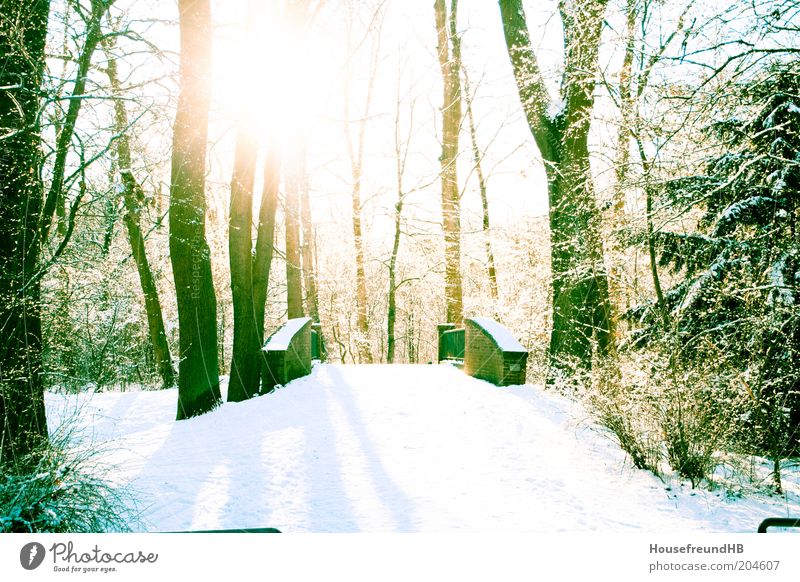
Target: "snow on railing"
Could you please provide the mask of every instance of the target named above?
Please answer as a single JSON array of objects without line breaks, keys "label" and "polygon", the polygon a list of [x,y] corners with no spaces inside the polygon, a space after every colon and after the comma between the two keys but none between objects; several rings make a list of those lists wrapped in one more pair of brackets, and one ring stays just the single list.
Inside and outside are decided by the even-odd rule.
[{"label": "snow on railing", "polygon": [[267,393],[273,391],[276,386],[286,384],[292,380],[311,373],[311,338],[312,318],[304,317],[289,320],[268,338],[262,349],[265,356],[265,364],[262,368],[262,382],[261,393]]},{"label": "snow on railing", "polygon": [[464,371],[471,376],[489,381],[500,386],[525,384],[528,352],[513,335],[509,330],[493,319],[484,317],[476,317],[465,320],[464,328],[456,329],[455,324],[442,324],[438,326],[438,361],[455,363],[463,366]]}]

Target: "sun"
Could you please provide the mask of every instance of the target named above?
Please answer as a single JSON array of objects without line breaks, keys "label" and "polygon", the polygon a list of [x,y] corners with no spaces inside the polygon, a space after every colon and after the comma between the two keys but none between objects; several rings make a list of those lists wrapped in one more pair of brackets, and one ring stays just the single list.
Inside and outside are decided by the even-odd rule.
[{"label": "sun", "polygon": [[221,35],[214,46],[214,97],[224,115],[238,119],[244,114],[254,130],[262,134],[267,133],[286,143],[299,134],[306,134],[330,98],[331,88],[338,86],[334,79],[337,68],[334,45],[321,35],[310,33],[307,25],[290,22],[285,16],[271,17],[262,14],[249,24],[252,29],[250,34],[245,33],[242,26],[230,29],[229,34]]}]

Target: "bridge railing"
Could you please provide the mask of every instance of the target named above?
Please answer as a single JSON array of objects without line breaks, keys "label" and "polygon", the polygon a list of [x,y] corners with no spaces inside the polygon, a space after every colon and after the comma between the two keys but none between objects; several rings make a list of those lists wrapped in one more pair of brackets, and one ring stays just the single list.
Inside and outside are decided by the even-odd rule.
[{"label": "bridge railing", "polygon": [[456,329],[454,324],[442,324],[438,326],[438,335],[439,341],[438,346],[438,362],[446,361],[453,362],[457,364],[463,364],[464,360],[465,342],[465,330],[462,328]]},{"label": "bridge railing", "polygon": [[491,318],[477,317],[465,320],[464,328],[456,328],[454,324],[442,324],[438,326],[438,362],[449,361],[461,365],[466,373],[474,377],[486,380],[500,386],[525,384],[528,352],[516,339],[509,330]]},{"label": "bridge railing", "polygon": [[311,328],[311,359],[314,360],[325,361],[327,354],[324,342],[320,323],[312,323]]},{"label": "bridge railing", "polygon": [[312,318],[304,317],[289,320],[267,339],[262,349],[265,359],[265,363],[262,367],[261,389],[262,393],[272,392],[276,385],[284,385],[295,379],[311,373],[312,347]]}]

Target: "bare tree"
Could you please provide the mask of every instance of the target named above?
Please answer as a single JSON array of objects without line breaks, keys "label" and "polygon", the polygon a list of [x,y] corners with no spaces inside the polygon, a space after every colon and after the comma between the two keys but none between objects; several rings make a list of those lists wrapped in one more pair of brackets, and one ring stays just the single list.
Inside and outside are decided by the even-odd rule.
[{"label": "bare tree", "polygon": [[142,290],[148,323],[150,341],[156,366],[165,388],[171,388],[175,382],[174,371],[159,297],[155,279],[146,253],[145,238],[141,224],[141,214],[144,204],[144,191],[134,175],[129,132],[130,126],[123,93],[118,76],[116,57],[112,53],[113,45],[109,41],[105,47],[108,60],[106,71],[114,100],[114,131],[119,136],[115,143],[117,168],[120,176],[122,195],[125,211],[123,218]]},{"label": "bare tree", "polygon": [[[115,0],[91,0],[90,11],[86,14],[77,1],[73,3],[74,9],[83,20],[86,28],[84,33],[85,39],[79,56],[72,90],[65,118],[59,127],[50,186],[44,205],[43,216],[52,216],[54,212],[58,217],[59,232],[63,237],[67,231],[64,183],[68,155],[71,150],[71,144],[81,107],[84,101],[89,71],[94,54],[103,37],[102,28],[102,20]],[[46,240],[50,229],[50,223],[45,221],[42,225],[42,238]]]},{"label": "bare tree", "polygon": [[457,174],[458,145],[462,113],[461,108],[460,65],[461,60],[460,49],[456,28],[458,0],[451,0],[449,15],[444,0],[435,0],[434,6],[437,35],[437,51],[443,82],[441,175],[441,190],[443,225],[445,244],[445,285],[446,321],[459,324],[463,321],[463,296],[461,274],[461,246],[460,201]]},{"label": "bare tree", "polygon": [[[248,102],[241,107],[237,131],[231,189],[228,238],[234,325],[228,401],[241,401],[258,393],[260,374],[260,338],[264,331],[258,331],[254,293],[253,218],[253,195],[258,149],[258,144],[253,117],[252,105]],[[255,39],[259,18],[258,4],[252,0],[248,5],[247,22],[248,51],[255,50]]]},{"label": "bare tree", "polygon": [[295,150],[288,160],[284,159],[284,170],[285,202],[284,206],[285,226],[287,298],[288,319],[304,316],[303,301],[301,241],[300,224],[300,202],[301,196],[300,191],[304,178],[303,174],[305,165],[300,161],[305,154],[304,148],[300,147]]},{"label": "bare tree", "polygon": [[553,326],[550,343],[551,381],[558,368],[570,375],[573,363],[590,368],[592,359],[592,340],[596,341],[598,352],[605,355],[613,350],[613,321],[600,231],[599,214],[594,196],[589,160],[588,141],[602,22],[607,2],[603,0],[563,0],[558,7],[563,26],[565,51],[564,70],[559,99],[553,100],[550,96],[533,49],[521,0],[500,0],[500,8],[507,47],[522,104],[532,135],[544,162],[548,180],[551,242],[551,262],[553,297]]},{"label": "bare tree", "polygon": [[[359,117],[356,121],[351,120],[350,105],[350,84],[352,79],[350,59],[347,64],[347,76],[344,87],[344,107],[345,133],[350,161],[352,180],[352,226],[355,250],[356,272],[357,333],[356,343],[359,362],[372,363],[372,355],[369,343],[369,323],[367,315],[368,296],[367,298],[362,216],[362,185],[366,132],[372,104],[374,86],[377,73],[380,51],[380,30],[382,23],[384,2],[381,2],[374,11],[366,34],[371,40],[371,47],[367,88],[363,111],[359,112]],[[347,39],[349,47],[352,47],[352,19],[348,19]],[[354,122],[356,126],[357,134],[355,145],[350,126]]]},{"label": "bare tree", "polygon": [[[285,197],[284,204],[286,257],[287,303],[288,318],[295,318],[304,316],[303,293],[304,268],[303,261],[303,240],[301,230],[302,210],[301,206],[305,191],[308,187],[306,160],[307,153],[306,136],[299,132],[291,142],[290,151],[284,158],[284,174]],[[287,5],[286,23],[299,36],[298,47],[302,46],[306,37],[310,34],[309,29],[319,4],[313,9],[311,0],[290,0]]]},{"label": "bare tree", "polygon": [[492,248],[490,219],[487,188],[487,180],[483,170],[483,155],[478,144],[476,126],[472,104],[475,95],[471,93],[470,83],[467,71],[462,62],[461,67],[464,83],[465,101],[467,109],[467,118],[473,157],[473,164],[477,177],[482,210],[482,227],[485,240],[485,246],[487,258],[487,273],[489,281],[491,297],[495,307],[499,300],[499,294],[494,253]]},{"label": "bare tree", "polygon": [[304,155],[301,171],[300,194],[300,202],[301,208],[300,212],[301,232],[302,239],[301,244],[301,252],[305,305],[305,313],[315,321],[319,322],[319,309],[315,262],[314,227],[312,220],[310,200],[310,190],[308,182],[308,172],[305,162],[307,161]]},{"label": "bare tree", "polygon": [[[253,307],[259,347],[264,344],[264,328],[266,301],[274,248],[276,210],[278,205],[280,173],[280,155],[275,146],[268,141],[263,169],[263,182],[259,213],[253,270]],[[259,351],[263,359],[264,353]]]},{"label": "bare tree", "polygon": [[411,139],[414,127],[414,119],[415,99],[411,99],[408,108],[408,127],[406,135],[402,136],[402,101],[400,93],[401,79],[398,73],[394,126],[394,147],[396,188],[397,196],[394,208],[394,224],[393,245],[388,264],[387,339],[387,363],[395,363],[396,337],[395,327],[397,315],[397,303],[396,298],[399,285],[397,281],[397,263],[402,234],[402,216],[404,201],[409,192],[405,190],[404,179],[408,158],[411,147]]},{"label": "bare tree", "polygon": [[173,137],[169,246],[176,288],[179,323],[179,393],[177,419],[182,419],[205,413],[220,404],[218,349],[217,344],[216,298],[212,278],[209,247],[205,238],[205,177],[207,140],[211,85],[212,24],[209,0],[180,0],[180,90]]}]

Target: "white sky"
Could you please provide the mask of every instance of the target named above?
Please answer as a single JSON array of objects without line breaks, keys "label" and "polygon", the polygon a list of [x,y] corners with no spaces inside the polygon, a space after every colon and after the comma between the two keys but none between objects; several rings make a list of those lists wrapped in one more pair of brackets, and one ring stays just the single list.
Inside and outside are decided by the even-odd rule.
[{"label": "white sky", "polygon": [[[264,54],[248,61],[240,58],[245,45],[246,0],[226,0],[211,3],[216,32],[214,42],[214,82],[215,110],[212,116],[212,136],[224,134],[212,152],[211,181],[224,185],[229,181],[236,112],[242,97],[255,91],[254,107],[270,115],[282,110],[277,119],[285,134],[304,124],[309,135],[310,183],[315,222],[325,221],[327,217],[346,218],[349,213],[351,182],[343,124],[343,62],[345,55],[344,8],[332,1],[318,14],[309,53],[320,58],[302,60],[286,47],[294,40],[267,24],[260,35]],[[381,36],[380,61],[366,136],[363,199],[377,198],[364,206],[368,222],[372,219],[376,237],[382,237],[382,217],[393,204],[396,192],[394,148],[394,119],[399,67],[405,109],[401,114],[407,124],[410,101],[415,100],[413,142],[405,184],[409,188],[421,183],[434,183],[407,199],[407,211],[433,221],[439,220],[439,183],[434,179],[438,169],[441,93],[441,81],[435,49],[436,42],[433,6],[430,0],[388,1]],[[522,114],[506,52],[497,3],[480,0],[461,0],[459,8],[459,30],[463,32],[463,53],[476,96],[474,104],[479,145],[487,150],[483,170],[489,177],[488,188],[493,221],[499,225],[546,213],[546,195],[543,171]],[[559,31],[557,19],[547,20],[557,3],[552,0],[531,6],[528,16],[545,70],[551,70],[558,57]],[[465,119],[459,162],[459,184],[466,189],[462,203],[465,228],[478,223],[480,204]],[[364,107],[370,42],[366,41],[354,59],[354,82],[351,88],[351,118],[358,118]],[[131,18],[152,18],[154,9],[162,19],[176,19],[177,3],[136,2],[129,0]],[[162,26],[154,33],[160,48],[177,50],[177,26]],[[300,99],[289,93],[281,75],[302,86],[308,98]],[[370,18],[369,2],[357,2],[363,20]],[[363,22],[355,24],[353,35],[357,40],[363,33]],[[305,108],[307,116],[292,115],[299,104]],[[262,117],[259,122],[267,135],[270,121]],[[146,74],[152,74],[153,66],[148,65]]]},{"label": "white sky", "polygon": [[[351,175],[344,133],[343,79],[346,48],[344,23],[347,12],[339,0],[328,0],[317,17],[303,52],[296,39],[275,23],[274,17],[257,26],[260,38],[257,51],[246,51],[247,0],[218,0],[211,3],[215,27],[214,52],[214,104],[210,137],[209,198],[226,209],[238,106],[245,98],[261,114],[256,125],[262,137],[294,134],[307,132],[313,217],[316,223],[346,224],[350,214]],[[414,100],[414,125],[405,188],[430,184],[407,199],[406,214],[432,223],[440,220],[438,171],[441,81],[435,49],[436,41],[432,0],[388,0],[381,34],[380,59],[367,131],[362,194],[367,225],[378,240],[387,238],[388,218],[396,196],[395,166],[393,149],[395,104],[399,76],[404,135],[408,131],[409,107]],[[493,224],[514,227],[548,211],[544,173],[522,113],[505,47],[497,2],[482,0],[460,0],[458,27],[463,36],[463,56],[476,96],[473,106],[477,121],[479,146],[487,151],[483,169],[489,177],[488,190]],[[140,127],[136,137],[162,160],[168,160],[176,87],[178,37],[176,1],[118,0],[112,13],[126,13],[132,27],[165,52],[165,59],[158,60],[136,43],[129,44],[141,52],[128,56],[120,68],[133,70],[132,82],[172,74],[173,78],[143,88],[145,106],[149,101],[163,106],[157,127]],[[561,40],[560,19],[554,15],[558,0],[525,1],[526,14],[539,61],[554,93],[560,80]],[[462,220],[466,231],[479,225],[480,205],[465,120],[459,160],[459,184],[464,190]],[[353,59],[350,116],[356,120],[363,111],[370,45],[367,40]],[[354,38],[359,40],[376,0],[354,2]],[[613,1],[607,13],[606,37],[621,34],[620,9]],[[613,137],[613,126],[594,123],[595,148]],[[599,95],[595,116],[613,120],[616,113],[611,102]],[[612,80],[616,79],[618,64],[610,53],[601,58]],[[264,0],[265,11],[273,11],[280,2]]]}]

